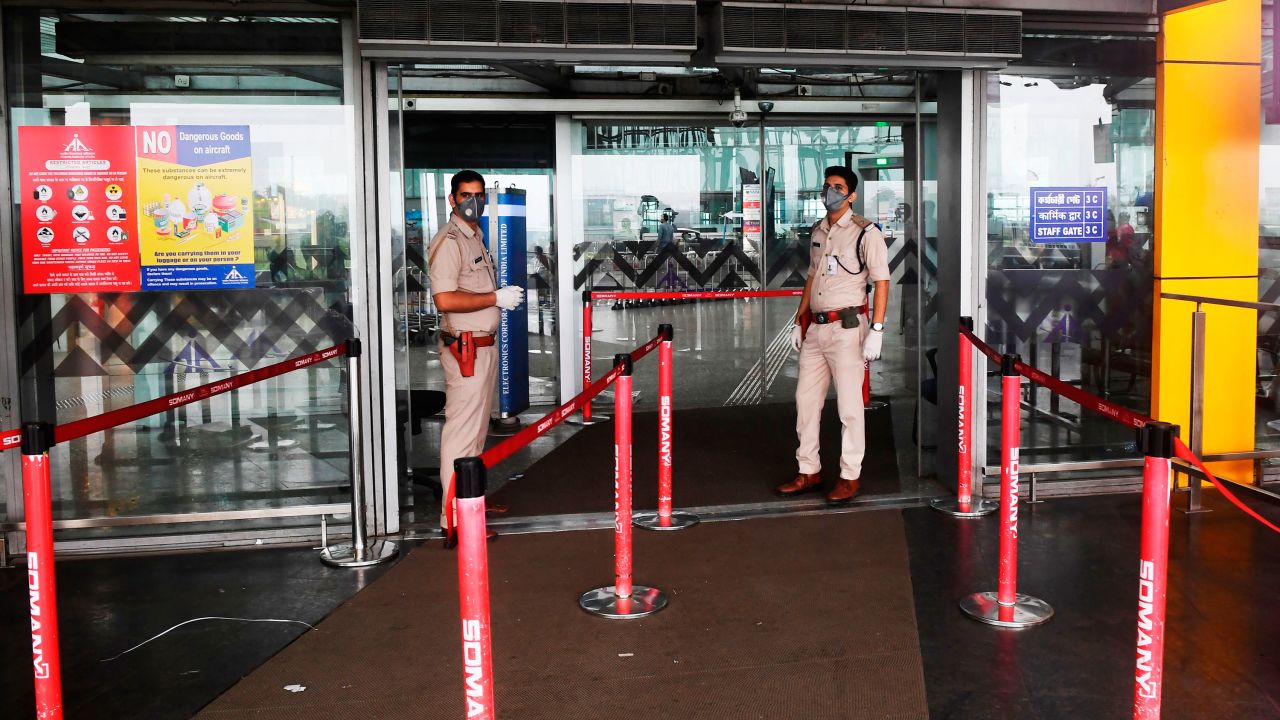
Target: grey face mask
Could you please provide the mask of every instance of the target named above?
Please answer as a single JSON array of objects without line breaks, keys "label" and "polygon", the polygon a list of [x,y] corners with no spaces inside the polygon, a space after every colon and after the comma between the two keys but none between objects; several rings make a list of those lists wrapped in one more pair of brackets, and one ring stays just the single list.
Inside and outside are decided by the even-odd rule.
[{"label": "grey face mask", "polygon": [[829,187],[824,190],[823,199],[824,204],[828,212],[834,212],[840,209],[849,196],[841,193],[833,187]]},{"label": "grey face mask", "polygon": [[477,222],[483,213],[485,208],[485,198],[478,196],[472,196],[457,204],[456,209],[459,215],[465,220],[471,222]]}]

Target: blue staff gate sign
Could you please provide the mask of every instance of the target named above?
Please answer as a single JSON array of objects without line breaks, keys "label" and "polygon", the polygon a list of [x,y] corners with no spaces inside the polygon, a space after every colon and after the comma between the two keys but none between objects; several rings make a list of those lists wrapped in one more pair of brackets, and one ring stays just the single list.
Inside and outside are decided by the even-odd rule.
[{"label": "blue staff gate sign", "polygon": [[1032,188],[1030,230],[1031,240],[1036,243],[1091,242],[1106,241],[1107,192],[1105,188],[1085,187]]}]

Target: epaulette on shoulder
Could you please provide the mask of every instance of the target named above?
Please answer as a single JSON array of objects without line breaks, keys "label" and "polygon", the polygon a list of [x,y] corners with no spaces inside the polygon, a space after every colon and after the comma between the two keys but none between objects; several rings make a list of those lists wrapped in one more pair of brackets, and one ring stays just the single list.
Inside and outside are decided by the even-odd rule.
[{"label": "epaulette on shoulder", "polygon": [[852,222],[860,228],[865,229],[873,224],[871,220],[865,217],[855,213],[851,213],[850,215]]},{"label": "epaulette on shoulder", "polygon": [[446,239],[453,238],[456,242],[457,236],[452,223],[448,223],[435,234],[428,245],[428,263],[432,263],[440,248],[444,246]]}]

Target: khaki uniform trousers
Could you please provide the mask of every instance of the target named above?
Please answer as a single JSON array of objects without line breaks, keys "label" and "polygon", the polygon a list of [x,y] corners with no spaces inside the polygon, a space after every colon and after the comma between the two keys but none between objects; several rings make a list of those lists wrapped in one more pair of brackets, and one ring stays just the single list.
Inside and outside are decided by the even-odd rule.
[{"label": "khaki uniform trousers", "polygon": [[[454,463],[456,459],[480,455],[484,448],[492,409],[499,352],[496,345],[476,348],[474,374],[470,377],[463,377],[456,359],[450,350],[441,344],[439,348],[446,384],[445,420],[440,439],[441,456],[440,477],[446,499],[454,481]],[[441,527],[448,527],[448,520],[446,514],[451,508],[442,507]]]},{"label": "khaki uniform trousers", "polygon": [[819,438],[821,417],[831,380],[835,381],[839,416],[843,425],[840,469],[840,478],[850,480],[859,479],[865,450],[864,413],[862,390],[864,371],[862,343],[867,324],[864,320],[857,328],[843,329],[839,322],[820,325],[815,323],[809,327],[800,352],[798,382],[796,392],[798,450],[796,456],[800,473],[810,474],[820,472]]}]

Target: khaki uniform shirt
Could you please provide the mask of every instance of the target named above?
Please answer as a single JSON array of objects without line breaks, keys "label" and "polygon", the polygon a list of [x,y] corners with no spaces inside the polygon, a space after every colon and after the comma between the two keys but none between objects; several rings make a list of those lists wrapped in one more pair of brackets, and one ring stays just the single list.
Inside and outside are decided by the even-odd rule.
[{"label": "khaki uniform shirt", "polygon": [[[473,293],[489,293],[497,290],[493,258],[485,247],[481,234],[451,212],[449,222],[432,238],[428,252],[428,264],[432,294],[462,290]],[[484,334],[494,334],[500,325],[500,309],[494,306],[477,311],[464,313],[444,313],[442,328],[450,333],[470,332]]]},{"label": "khaki uniform shirt", "polygon": [[[818,312],[861,306],[867,302],[867,284],[890,279],[885,239],[881,231],[866,218],[854,213],[850,210],[833,225],[825,217],[813,227],[811,239],[809,275],[814,279],[809,302],[811,310]],[[857,238],[866,228],[862,240],[862,263],[857,255]]]}]

